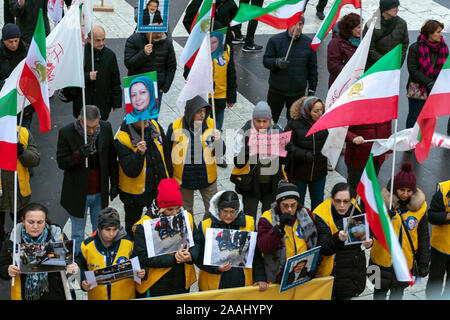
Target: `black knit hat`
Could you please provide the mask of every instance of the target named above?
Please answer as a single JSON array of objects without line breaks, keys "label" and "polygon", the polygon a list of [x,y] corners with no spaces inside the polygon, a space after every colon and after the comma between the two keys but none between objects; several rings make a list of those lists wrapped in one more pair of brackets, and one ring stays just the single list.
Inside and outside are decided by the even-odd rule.
[{"label": "black knit hat", "polygon": [[218,208],[219,210],[225,208],[232,208],[236,210],[239,210],[240,204],[238,195],[233,191],[224,191],[219,198],[218,203]]},{"label": "black knit hat", "polygon": [[380,0],[380,11],[381,13],[385,11],[389,10],[393,8],[399,7],[400,3],[399,4],[399,0]]},{"label": "black knit hat", "polygon": [[283,201],[287,199],[295,199],[299,201],[300,200],[297,186],[291,183],[286,180],[280,180],[278,184],[276,198],[277,204],[279,204]]},{"label": "black knit hat", "polygon": [[2,40],[6,40],[10,39],[19,38],[21,37],[21,33],[19,28],[16,24],[8,23],[2,28]]}]

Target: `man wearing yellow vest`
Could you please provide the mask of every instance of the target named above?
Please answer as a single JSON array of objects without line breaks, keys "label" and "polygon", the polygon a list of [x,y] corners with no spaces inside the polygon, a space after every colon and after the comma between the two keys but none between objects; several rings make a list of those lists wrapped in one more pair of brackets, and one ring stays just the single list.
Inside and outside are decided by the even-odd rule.
[{"label": "man wearing yellow vest", "polygon": [[[416,187],[416,177],[413,171],[410,163],[403,163],[401,169],[394,178],[394,183],[392,199],[392,210],[389,210],[392,224],[405,256],[408,266],[413,276],[418,277],[424,277],[428,275],[430,258],[430,240],[428,228],[427,208],[426,197],[423,191]],[[375,240],[370,255],[370,260],[369,264],[374,264],[379,266],[381,271],[381,289],[374,288],[374,300],[385,300],[388,291],[390,291],[389,300],[402,300],[404,289],[408,286],[408,282],[399,282],[395,276],[390,255],[381,245],[377,240]],[[381,191],[386,207],[389,207],[390,197],[390,182],[388,182],[388,186]],[[416,263],[417,269],[413,268]]]},{"label": "man wearing yellow vest", "polygon": [[170,146],[173,171],[173,176],[181,186],[181,192],[183,200],[183,207],[189,212],[194,215],[194,190],[200,191],[205,209],[205,219],[209,213],[209,204],[211,199],[217,192],[217,170],[216,155],[220,157],[223,153],[224,144],[219,130],[215,129],[213,119],[209,117],[211,107],[201,96],[197,96],[186,102],[185,112],[183,117],[170,124],[167,132],[167,136],[170,142]]},{"label": "man wearing yellow vest", "polygon": [[[366,286],[366,257],[360,243],[348,245],[345,244],[349,233],[344,231],[344,218],[350,216],[355,200],[351,198],[351,186],[347,183],[342,182],[336,184],[331,191],[331,197],[322,203],[314,209],[319,237],[318,243],[321,247],[320,253],[321,257],[317,275],[321,277],[330,275],[334,276],[334,280],[332,298],[336,300],[347,300],[362,293]],[[367,249],[372,246],[373,240],[369,239],[362,242],[362,245]],[[357,215],[362,214],[357,205],[352,215]]]},{"label": "man wearing yellow vest", "polygon": [[[18,216],[21,216],[20,211],[30,202],[31,198],[30,178],[29,169],[38,166],[40,162],[40,156],[35,143],[33,137],[28,129],[21,127],[19,138],[17,145],[17,167],[18,183],[17,204]],[[13,219],[14,201],[14,171],[9,171],[0,169],[0,249],[3,243],[5,235],[4,231],[5,217],[7,212],[11,214],[11,219]],[[16,130],[20,130],[18,126]]]},{"label": "man wearing yellow vest", "polygon": [[[438,183],[436,192],[433,196],[428,212],[428,217],[429,221],[432,225],[431,246],[431,258],[430,271],[426,289],[426,294],[428,299],[450,299],[450,281],[449,277],[450,271],[450,180]],[[444,291],[442,292],[445,274],[447,274],[447,279],[444,286]]]},{"label": "man wearing yellow vest", "polygon": [[[98,228],[90,237],[83,241],[81,248],[81,253],[78,254],[76,259],[81,271],[81,277],[82,281],[81,285],[83,290],[88,292],[88,300],[127,300],[135,298],[135,284],[133,279],[125,279],[106,285],[100,285],[92,288],[86,279],[85,272],[100,269],[125,262],[130,259],[133,248],[133,243],[126,233],[124,228],[120,224],[120,218],[118,212],[113,208],[108,207],[100,211],[98,218]],[[145,274],[145,270],[138,270],[136,276],[142,279]]]},{"label": "man wearing yellow vest", "polygon": [[[114,145],[119,159],[119,185],[120,199],[124,203],[125,217],[125,228],[129,236],[133,238],[132,226],[141,218],[144,207],[151,208],[153,202],[156,197],[157,187],[162,179],[169,178],[172,176],[172,166],[168,141],[161,126],[154,120],[144,120],[127,125],[124,120],[114,141]],[[144,141],[141,137],[141,126],[142,122],[144,126]]]},{"label": "man wearing yellow vest", "polygon": [[203,291],[208,290],[222,289],[253,285],[258,286],[260,291],[267,290],[267,284],[261,254],[257,248],[255,249],[252,268],[232,267],[230,260],[220,266],[211,266],[203,264],[206,230],[209,228],[218,228],[228,230],[239,230],[253,232],[255,231],[255,222],[253,218],[242,211],[242,205],[237,194],[233,191],[219,191],[211,200],[210,213],[210,217],[201,221],[194,236],[195,246],[198,247],[199,253],[195,263],[199,268],[199,290]]},{"label": "man wearing yellow vest", "polygon": [[[285,180],[281,180],[278,185],[276,196],[276,202],[272,205],[271,209],[264,212],[258,222],[258,231],[257,246],[264,256],[264,265],[266,274],[268,281],[275,283],[281,283],[281,279],[287,259],[313,248],[317,246],[317,231],[313,215],[309,210],[301,205],[297,186]],[[315,272],[311,270],[313,276]]]},{"label": "man wearing yellow vest", "polygon": [[[135,243],[133,252],[133,256],[137,256],[142,267],[146,269],[146,277],[140,284],[136,284],[137,296],[139,298],[188,293],[192,284],[197,280],[193,262],[198,253],[198,247],[180,247],[176,253],[166,254],[149,258],[148,255],[147,246],[143,224],[145,220],[149,220],[153,218],[175,216],[183,211],[182,204],[182,198],[177,181],[173,178],[161,180],[158,189],[158,194],[156,199],[158,210],[152,218],[149,212],[140,220],[135,225]],[[188,212],[190,226],[192,231],[195,232],[195,226],[192,215]]]}]

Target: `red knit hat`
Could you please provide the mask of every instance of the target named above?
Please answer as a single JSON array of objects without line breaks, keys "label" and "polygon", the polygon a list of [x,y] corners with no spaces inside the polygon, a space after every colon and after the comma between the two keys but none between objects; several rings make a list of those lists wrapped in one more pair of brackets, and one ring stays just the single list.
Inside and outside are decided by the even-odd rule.
[{"label": "red knit hat", "polygon": [[167,179],[162,179],[158,187],[157,204],[159,208],[164,208],[171,207],[182,206],[182,196],[180,191],[180,187],[177,181],[172,178]]},{"label": "red knit hat", "polygon": [[413,171],[411,163],[406,163],[406,162],[402,164],[401,171],[399,171],[395,177],[394,182],[394,189],[396,190],[400,188],[409,188],[413,190],[416,190],[416,176]]}]

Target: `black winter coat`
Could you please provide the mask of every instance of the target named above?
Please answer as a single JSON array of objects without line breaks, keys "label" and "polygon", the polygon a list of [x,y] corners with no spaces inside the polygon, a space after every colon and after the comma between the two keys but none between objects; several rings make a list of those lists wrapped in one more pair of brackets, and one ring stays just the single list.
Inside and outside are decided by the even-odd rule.
[{"label": "black winter coat", "polygon": [[[366,284],[366,263],[365,252],[361,250],[361,244],[345,245],[338,237],[338,232],[332,235],[329,227],[322,219],[318,218],[316,222],[318,233],[318,244],[321,248],[320,252],[322,255],[329,256],[335,254],[334,267],[331,275],[334,276],[334,283],[332,297],[338,299],[345,299],[357,296],[364,291]],[[343,218],[349,216],[351,211],[352,206],[343,217],[332,207],[332,213],[334,221],[338,230],[344,230],[343,225]],[[360,214],[359,210],[355,209],[354,215]]]},{"label": "black winter coat", "polygon": [[[107,120],[112,108],[122,108],[122,97],[121,78],[116,56],[114,52],[105,46],[101,51],[94,50],[94,70],[97,71],[97,76],[95,81],[90,80],[90,73],[92,70],[91,47],[87,42],[85,48],[84,69],[85,84],[86,86],[85,93],[86,105],[96,105],[100,110],[102,120]],[[76,119],[78,117],[83,106],[81,88],[66,88],[64,92],[68,90],[72,92],[73,98],[73,114]]]},{"label": "black winter coat", "polygon": [[2,40],[0,43],[0,89],[4,85],[4,81],[9,77],[12,72],[21,61],[26,58],[28,49],[24,42],[20,41],[17,51],[10,51],[4,44]]},{"label": "black winter coat", "polygon": [[158,86],[158,90],[162,90],[165,94],[168,92],[173,81],[177,67],[177,63],[174,49],[171,38],[166,38],[153,42],[153,46],[152,53],[148,56],[144,53],[144,48],[149,42],[149,40],[146,33],[135,33],[127,39],[125,46],[124,63],[128,70],[128,76],[145,73],[153,71],[157,71]]},{"label": "black winter coat", "polygon": [[[85,210],[86,198],[88,190],[88,185],[89,169],[86,167],[85,160],[81,160],[75,154],[84,143],[84,137],[79,134],[75,128],[74,123],[70,123],[59,130],[56,159],[60,169],[64,171],[64,176],[60,202],[70,215],[80,218],[84,216]],[[111,187],[118,185],[118,167],[115,150],[113,144],[113,134],[110,122],[99,120],[100,132],[96,144],[98,153],[100,172],[100,186],[101,192],[102,208],[107,207],[109,202],[109,188],[111,182]]]},{"label": "black winter coat", "polygon": [[[326,176],[328,172],[327,165],[327,158],[320,152],[328,136],[328,130],[323,130],[306,137],[306,135],[312,126],[312,124],[308,123],[301,115],[300,108],[296,108],[296,103],[291,107],[290,111],[292,119],[290,120],[285,128],[285,132],[291,130],[292,130],[291,142],[295,146],[295,150],[288,153],[285,170],[289,179],[305,181],[314,181],[322,178]],[[314,156],[312,161],[307,160],[307,153],[312,153]]]},{"label": "black winter coat", "polygon": [[24,6],[20,7],[17,0],[9,0],[9,6],[10,10],[16,19],[16,23],[21,31],[21,38],[28,44],[30,44],[37,24],[40,9],[44,10],[43,11],[43,18],[46,36],[50,33],[50,25],[49,23],[47,6],[48,0],[40,0],[24,1]]},{"label": "black winter coat", "polygon": [[270,38],[267,44],[263,59],[264,67],[270,70],[269,85],[271,90],[286,96],[304,96],[306,88],[315,92],[318,80],[317,65],[317,57],[316,53],[311,47],[311,39],[303,34],[298,38],[294,40],[287,60],[290,62],[287,68],[283,70],[278,68],[275,64],[276,59],[285,57],[291,41],[291,37],[287,31],[275,35]]}]

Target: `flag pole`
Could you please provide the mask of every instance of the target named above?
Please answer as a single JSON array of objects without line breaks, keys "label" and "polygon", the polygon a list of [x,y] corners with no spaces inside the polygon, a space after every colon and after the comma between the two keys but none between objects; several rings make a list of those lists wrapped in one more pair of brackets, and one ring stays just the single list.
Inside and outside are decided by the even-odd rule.
[{"label": "flag pole", "polygon": [[72,300],[72,297],[68,286],[68,282],[67,277],[65,271],[60,271],[60,274],[63,286],[66,299],[67,300]]},{"label": "flag pole", "polygon": [[[352,210],[348,219],[350,220],[353,216],[354,212],[356,208],[357,203],[360,201],[360,197],[358,194],[355,199],[355,202],[352,208]],[[349,224],[348,222],[345,228],[344,232],[347,233],[348,228]]]},{"label": "flag pole", "polygon": [[393,197],[394,187],[394,173],[395,169],[396,151],[396,142],[397,138],[396,137],[397,129],[398,119],[394,119],[394,139],[393,154],[392,165],[391,180],[390,193],[389,210],[393,209],[392,208]]},{"label": "flag pole", "polygon": [[289,46],[285,57],[284,60],[287,61],[287,58],[289,54],[293,43],[294,38],[294,34],[295,35],[298,28],[298,23],[296,23],[294,31],[291,37],[290,45]]},{"label": "flag pole", "polygon": [[[86,117],[86,111],[85,86],[83,86],[82,91],[83,112],[83,123],[84,139],[84,143],[87,144],[87,133],[86,124],[87,126]],[[86,168],[88,168],[88,158],[85,159]]]}]

